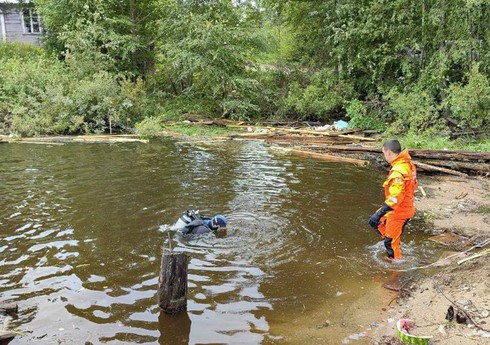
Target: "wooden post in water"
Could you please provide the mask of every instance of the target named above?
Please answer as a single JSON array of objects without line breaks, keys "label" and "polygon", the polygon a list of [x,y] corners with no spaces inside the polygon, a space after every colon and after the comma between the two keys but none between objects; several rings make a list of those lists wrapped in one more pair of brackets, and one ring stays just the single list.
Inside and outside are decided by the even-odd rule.
[{"label": "wooden post in water", "polygon": [[[17,303],[13,302],[10,303],[0,302],[0,313],[3,314],[8,314],[6,315],[14,314],[18,312],[18,308]],[[6,323],[4,323],[2,328],[5,330],[1,331],[0,332],[0,345],[6,345],[11,341],[14,339],[17,334],[13,332],[10,332],[4,328],[6,328]]]},{"label": "wooden post in water", "polygon": [[161,269],[159,277],[158,292],[158,304],[162,311],[168,314],[175,314],[187,310],[187,286],[188,264],[190,256],[185,253],[175,253],[165,248],[163,250],[161,262]]},{"label": "wooden post in water", "polygon": [[17,303],[13,302],[8,302],[10,303],[4,302],[0,302],[0,313],[4,313],[8,314],[17,313],[18,311],[18,307]]}]

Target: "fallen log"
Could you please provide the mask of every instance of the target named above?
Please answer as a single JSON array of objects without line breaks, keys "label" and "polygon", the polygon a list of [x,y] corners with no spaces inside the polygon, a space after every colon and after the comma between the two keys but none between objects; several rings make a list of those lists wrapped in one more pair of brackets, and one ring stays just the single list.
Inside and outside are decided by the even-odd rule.
[{"label": "fallen log", "polygon": [[450,159],[461,161],[469,160],[476,161],[490,161],[490,152],[465,151],[457,151],[435,150],[419,150],[409,150],[412,157],[432,159]]},{"label": "fallen log", "polygon": [[19,140],[15,140],[17,141],[12,141],[12,143],[26,144],[41,145],[57,146],[61,146],[65,145],[65,144],[61,142],[57,142],[39,141]]},{"label": "fallen log", "polygon": [[345,144],[353,142],[351,139],[340,136],[331,137],[327,136],[306,136],[283,135],[279,136],[275,136],[265,139],[270,142],[289,142],[293,141],[296,142],[300,142],[314,144],[328,144],[343,143]]},{"label": "fallen log", "polygon": [[[346,133],[352,133],[352,131],[339,131],[337,132],[329,131],[311,130],[299,129],[281,128],[266,126],[260,126],[259,129],[263,129],[267,130],[276,134],[279,132],[303,134],[309,135],[322,136],[335,137],[339,136],[341,137],[343,136],[353,140],[364,141],[375,141],[375,139],[358,136],[349,135]],[[227,127],[234,128],[247,128],[252,126],[234,125],[227,125]]]},{"label": "fallen log", "polygon": [[[490,161],[490,152],[464,151],[433,150],[409,149],[410,155],[415,158],[450,160],[467,161]],[[359,146],[330,146],[326,147],[322,147],[322,149],[334,152],[354,152],[377,153],[382,153],[382,149],[377,147]]]},{"label": "fallen log", "polygon": [[490,163],[479,163],[467,162],[451,161],[429,160],[424,160],[421,162],[428,164],[448,168],[453,170],[462,171],[469,171],[481,173],[490,173]]},{"label": "fallen log", "polygon": [[133,135],[117,136],[119,135],[89,135],[85,136],[62,136],[44,137],[22,138],[9,140],[9,142],[14,143],[46,144],[54,144],[74,142],[95,143],[118,143],[135,142],[148,143],[149,141],[145,139],[141,139]]},{"label": "fallen log", "polygon": [[462,177],[468,177],[468,174],[453,170],[445,168],[435,166],[417,161],[413,161],[413,162],[417,168],[426,171],[436,172],[440,172],[452,175],[454,175]]},{"label": "fallen log", "polygon": [[369,165],[369,162],[364,160],[350,158],[330,155],[316,152],[302,150],[291,148],[287,148],[276,146],[271,146],[272,149],[279,150],[284,152],[288,152],[304,156],[306,156],[326,160],[334,162],[343,162],[355,164],[361,166],[365,166]]}]

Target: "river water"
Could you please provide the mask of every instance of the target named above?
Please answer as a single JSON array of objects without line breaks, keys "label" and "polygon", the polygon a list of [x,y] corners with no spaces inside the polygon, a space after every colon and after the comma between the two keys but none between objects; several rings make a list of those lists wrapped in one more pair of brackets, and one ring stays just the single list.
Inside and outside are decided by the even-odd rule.
[{"label": "river water", "polygon": [[[367,226],[367,218],[382,202],[382,184],[386,172],[375,169],[292,156],[273,150],[261,142],[187,143],[167,140],[141,144],[78,144],[52,145],[0,144],[0,300],[19,303],[19,315],[7,320],[10,328],[23,332],[11,344],[188,344],[361,343],[357,338],[382,311],[393,297],[382,285],[392,274],[385,262],[380,238]],[[168,247],[169,233],[173,249],[190,253],[188,312],[175,316],[162,315],[155,301],[162,246]],[[198,209],[204,215],[225,214],[229,220],[227,237],[204,235],[192,238],[181,237],[171,227],[185,209]],[[438,250],[425,240],[426,236],[415,221],[404,234],[404,253],[411,265],[425,260]]]}]

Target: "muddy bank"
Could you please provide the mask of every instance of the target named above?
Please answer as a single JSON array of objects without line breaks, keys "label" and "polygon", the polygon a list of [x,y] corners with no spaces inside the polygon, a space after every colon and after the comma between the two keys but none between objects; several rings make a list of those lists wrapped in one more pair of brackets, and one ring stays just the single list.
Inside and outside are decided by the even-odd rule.
[{"label": "muddy bank", "polygon": [[[401,298],[391,305],[386,320],[373,332],[374,344],[402,344],[396,337],[396,319],[405,318],[414,320],[416,324],[413,334],[433,336],[431,343],[448,345],[465,344],[490,344],[490,261],[490,255],[468,259],[473,255],[488,252],[489,244],[482,248],[474,247],[490,237],[490,179],[463,179],[445,176],[435,177],[422,176],[419,181],[425,192],[425,196],[419,192],[416,204],[419,217],[432,224],[434,235],[442,235],[450,239],[440,244],[446,248],[441,258],[434,258],[434,264],[423,268],[415,269],[417,279],[401,287]],[[452,318],[448,310],[451,305],[455,315]]]}]

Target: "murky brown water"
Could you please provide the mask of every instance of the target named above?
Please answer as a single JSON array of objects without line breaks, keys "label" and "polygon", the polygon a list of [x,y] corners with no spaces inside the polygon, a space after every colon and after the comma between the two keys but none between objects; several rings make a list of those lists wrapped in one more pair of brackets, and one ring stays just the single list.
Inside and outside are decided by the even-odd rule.
[{"label": "murky brown water", "polygon": [[[50,344],[108,344],[239,343],[243,344],[320,342],[331,344],[356,342],[355,337],[392,297],[380,286],[388,277],[381,242],[367,225],[367,218],[382,200],[381,184],[384,178],[382,171],[279,154],[258,142],[222,143],[199,145],[164,141],[141,144],[0,145],[0,300],[18,301],[20,309],[18,316],[10,321],[10,327],[23,332],[25,336],[16,338],[11,344],[37,343]],[[174,249],[190,252],[188,312],[172,318],[161,314],[155,301],[162,243],[167,246],[167,231],[185,209],[198,209],[204,214],[222,213],[229,217],[228,237],[205,236],[188,239],[171,232]],[[413,225],[404,236],[406,257],[413,262],[429,257],[435,249],[424,240],[425,236]]]}]

